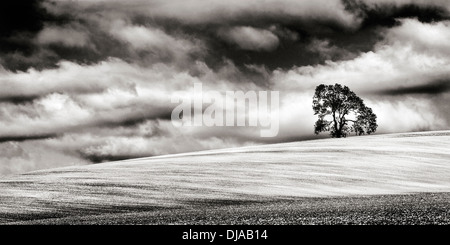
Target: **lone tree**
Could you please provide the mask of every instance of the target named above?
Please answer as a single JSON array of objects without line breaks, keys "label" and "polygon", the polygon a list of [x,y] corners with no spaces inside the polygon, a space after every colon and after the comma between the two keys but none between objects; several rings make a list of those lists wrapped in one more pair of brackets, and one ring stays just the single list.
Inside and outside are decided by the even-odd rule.
[{"label": "lone tree", "polygon": [[313,99],[313,105],[314,115],[318,115],[318,119],[315,124],[315,134],[319,134],[321,132],[330,131],[332,137],[338,138],[345,137],[351,132],[355,132],[356,135],[368,134],[375,133],[377,126],[376,117],[371,108],[367,107],[359,97],[347,87],[336,83],[335,85],[326,85],[322,84],[317,86],[315,92]]}]

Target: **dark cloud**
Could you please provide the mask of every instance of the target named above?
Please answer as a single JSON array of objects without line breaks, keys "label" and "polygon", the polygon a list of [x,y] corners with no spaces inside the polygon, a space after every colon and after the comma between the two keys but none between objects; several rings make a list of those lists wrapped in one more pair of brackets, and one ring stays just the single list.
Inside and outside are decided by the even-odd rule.
[{"label": "dark cloud", "polygon": [[27,1],[2,1],[0,7],[0,33],[2,38],[7,38],[19,33],[24,32],[28,32],[35,33],[39,31],[43,26],[43,22],[50,19],[50,16],[43,6],[41,4],[43,0],[31,0]]},{"label": "dark cloud", "polygon": [[[152,114],[152,115],[145,114],[143,113],[123,118],[116,121],[108,121],[96,122],[94,126],[98,126],[110,128],[123,127],[127,128],[130,127],[134,127],[138,125],[146,122],[150,120],[171,120],[171,118],[172,108],[165,108],[160,111]],[[155,110],[157,109],[153,108],[151,109],[157,111]]]},{"label": "dark cloud", "polygon": [[444,5],[434,5],[431,0],[428,4],[423,4],[405,1],[403,4],[398,4],[394,1],[389,2],[387,1],[381,1],[378,3],[371,1],[366,2],[359,0],[343,0],[343,4],[345,5],[347,10],[360,17],[362,21],[359,29],[368,29],[376,27],[392,27],[401,24],[396,20],[402,18],[416,18],[421,22],[428,23],[437,21],[448,20],[450,17],[449,9]]},{"label": "dark cloud", "polygon": [[391,95],[395,96],[404,95],[425,94],[432,95],[437,95],[449,92],[450,90],[450,80],[445,79],[447,80],[437,80],[417,85],[415,85],[400,87],[393,89],[382,90],[375,93],[379,94],[386,95]]},{"label": "dark cloud", "polygon": [[91,155],[81,152],[78,153],[82,156],[81,157],[93,163],[100,163],[104,162],[117,161],[135,158],[144,157],[151,157],[152,155],[145,154],[141,155],[136,155],[132,154],[128,155],[115,155],[117,154],[111,155],[95,154],[91,154]]},{"label": "dark cloud", "polygon": [[[207,55],[201,52],[189,54],[191,60],[201,59],[206,61],[215,69],[220,66],[223,58],[230,59],[241,68],[249,64],[264,65],[271,69],[308,65],[321,64],[327,60],[339,60],[352,58],[361,52],[367,52],[380,40],[379,29],[399,25],[398,18],[417,18],[423,22],[441,21],[449,18],[448,9],[441,5],[420,3],[390,4],[385,1],[378,4],[356,0],[312,2],[280,1],[271,1],[253,6],[251,2],[224,5],[218,1],[212,1],[207,7],[200,1],[175,2],[151,1],[133,1],[129,4],[124,4],[117,1],[105,2],[86,2],[70,1],[54,2],[33,0],[22,3],[8,3],[1,9],[5,12],[2,30],[4,34],[2,65],[11,70],[25,70],[31,67],[42,69],[56,66],[60,60],[67,60],[90,65],[110,57],[115,57],[145,65],[159,61],[170,62],[174,60],[173,53],[149,50],[148,45],[139,50],[129,50],[127,37],[139,38],[138,28],[150,28],[149,35],[156,35],[154,30],[176,36],[191,37],[204,41],[208,51]],[[317,40],[324,40],[343,52],[334,52],[324,56],[320,50],[307,48]],[[249,32],[255,39],[243,37],[241,33],[244,27],[254,32]],[[116,20],[129,20],[128,26],[113,26]],[[168,41],[168,45],[176,52],[177,43]],[[137,39],[131,46],[142,45]],[[266,42],[257,44],[257,39]],[[242,42],[235,39],[242,36]],[[128,27],[128,34],[123,29]]]},{"label": "dark cloud", "polygon": [[2,1],[0,4],[0,55],[7,56],[0,59],[0,64],[6,68],[14,70],[24,70],[37,64],[37,62],[29,63],[19,57],[28,57],[39,51],[40,47],[33,42],[34,37],[43,29],[45,23],[61,24],[67,21],[68,17],[65,15],[56,16],[48,12],[42,4],[45,0],[28,0],[26,1]]},{"label": "dark cloud", "polygon": [[0,103],[10,103],[18,105],[20,104],[24,104],[31,103],[35,100],[40,98],[40,96],[34,95],[17,95],[15,96],[6,96],[0,97]]},{"label": "dark cloud", "polygon": [[54,138],[60,136],[57,134],[45,134],[41,135],[37,134],[39,135],[22,135],[12,136],[4,135],[0,136],[0,143],[7,142],[19,142],[32,140],[36,140],[49,139]]}]

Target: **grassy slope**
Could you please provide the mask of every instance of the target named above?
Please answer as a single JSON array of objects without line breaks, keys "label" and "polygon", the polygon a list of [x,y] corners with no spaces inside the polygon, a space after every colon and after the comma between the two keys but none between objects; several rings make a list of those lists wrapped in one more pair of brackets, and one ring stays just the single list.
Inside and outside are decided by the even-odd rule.
[{"label": "grassy slope", "polygon": [[[401,223],[409,214],[397,211],[407,207],[413,208],[416,222],[421,217],[435,217],[429,221],[417,223],[450,223],[449,203],[450,195],[443,193],[430,199],[431,194],[405,195],[400,194],[432,192],[450,192],[450,131],[384,135],[308,141],[172,155],[76,167],[70,167],[33,172],[0,179],[0,222],[75,223],[270,223],[270,219],[286,213],[295,214],[274,223],[326,223],[330,220],[341,220],[333,223],[382,223],[393,214],[406,214],[390,223]],[[227,212],[237,213],[240,218],[236,220],[236,215],[226,216]],[[368,214],[367,222],[357,221]],[[397,194],[390,199],[386,194]]]}]

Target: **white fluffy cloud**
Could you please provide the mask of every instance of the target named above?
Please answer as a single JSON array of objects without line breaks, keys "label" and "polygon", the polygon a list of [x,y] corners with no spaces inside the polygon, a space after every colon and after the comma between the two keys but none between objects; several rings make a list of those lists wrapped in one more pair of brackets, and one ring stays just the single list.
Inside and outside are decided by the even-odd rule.
[{"label": "white fluffy cloud", "polygon": [[[123,75],[114,80],[110,78],[116,73],[118,77],[123,67],[129,65],[124,62],[112,59],[112,60],[101,62],[93,66],[81,65],[66,61],[60,62],[58,68],[39,71],[32,68],[26,72],[15,73],[10,71],[0,70],[1,74],[0,79],[0,85],[4,88],[0,92],[0,97],[23,96],[35,96],[44,95],[49,93],[62,91],[70,93],[86,93],[99,92],[112,85],[116,86],[121,84],[125,86],[129,83],[127,79],[123,79]],[[111,76],[103,76],[108,73]]]},{"label": "white fluffy cloud", "polygon": [[203,51],[203,45],[200,41],[193,38],[188,39],[183,37],[175,37],[168,34],[162,30],[151,26],[138,26],[129,24],[122,20],[116,20],[111,24],[109,32],[116,38],[130,45],[131,48],[137,51],[143,51],[151,53],[161,58],[172,58],[178,60],[187,60],[189,55],[194,53],[201,54]]},{"label": "white fluffy cloud", "polygon": [[[143,67],[125,62],[118,59],[110,59],[94,65],[81,65],[70,62],[61,62],[58,68],[39,71],[33,69],[26,72],[16,73],[4,70],[0,73],[2,77],[0,84],[5,88],[0,95],[4,101],[0,110],[2,117],[0,124],[0,137],[33,136],[52,134],[59,134],[88,127],[106,124],[119,125],[126,122],[160,118],[168,119],[175,104],[171,104],[171,96],[177,91],[192,91],[194,83],[204,83],[204,90],[217,90],[222,91],[240,89],[256,89],[256,85],[243,80],[239,85],[228,79],[236,76],[236,68],[231,64],[226,65],[216,72],[210,69],[205,63],[199,62],[191,65],[196,66],[197,76],[190,75],[188,71],[180,70],[176,67],[160,63],[147,67]],[[7,103],[8,98],[22,97],[26,98],[31,96],[31,100],[20,103]]]},{"label": "white fluffy cloud", "polygon": [[392,46],[393,45],[401,46],[405,45],[413,47],[415,51],[428,54],[432,53],[437,56],[445,58],[450,54],[450,43],[447,41],[450,40],[450,21],[443,21],[435,23],[425,24],[413,19],[402,19],[399,26],[386,30],[386,40],[383,44]]},{"label": "white fluffy cloud", "polygon": [[53,93],[35,101],[30,104],[21,104],[17,105],[13,104],[6,104],[2,105],[1,113],[3,117],[0,123],[0,136],[7,137],[14,137],[24,135],[35,136],[58,133],[74,126],[77,126],[91,119],[93,115],[91,113],[87,108],[83,108],[69,97],[68,95],[64,94]]},{"label": "white fluffy cloud", "polygon": [[235,27],[228,29],[219,31],[219,36],[229,43],[236,44],[239,48],[244,50],[261,51],[272,51],[276,49],[279,45],[279,41],[278,37],[271,32],[267,30],[244,26],[239,27]]}]

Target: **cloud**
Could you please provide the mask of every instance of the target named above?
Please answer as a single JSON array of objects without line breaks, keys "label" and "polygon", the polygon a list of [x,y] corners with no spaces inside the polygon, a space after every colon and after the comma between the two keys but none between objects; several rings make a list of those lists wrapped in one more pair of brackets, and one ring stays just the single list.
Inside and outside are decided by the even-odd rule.
[{"label": "cloud", "polygon": [[[48,65],[48,59],[52,58],[54,54],[46,50],[41,49],[36,41],[36,37],[42,30],[49,21],[55,26],[60,25],[67,20],[67,16],[51,14],[43,5],[46,0],[31,0],[22,2],[4,2],[0,3],[0,65],[8,69],[17,70],[25,70],[31,66],[39,64],[46,66]],[[50,39],[51,33],[47,33],[46,37],[42,40],[46,41]],[[61,39],[64,37],[58,37]]]},{"label": "cloud", "polygon": [[377,115],[377,119],[379,126],[378,131],[384,133],[391,133],[417,131],[440,130],[449,128],[449,121],[437,110],[435,101],[429,98],[420,98],[406,97],[400,100],[370,100],[366,103],[371,106],[374,111]]},{"label": "cloud", "polygon": [[[368,0],[364,0],[364,3],[372,7],[382,7],[386,5],[396,6],[399,7],[407,5],[416,5],[422,7],[432,6],[433,7],[441,7],[445,9],[450,10],[450,6],[448,2],[449,1],[443,0]],[[359,3],[363,1],[359,0]]]},{"label": "cloud", "polygon": [[37,141],[33,141],[31,142],[10,142],[0,143],[0,176],[14,174],[23,173],[36,170],[43,169],[60,167],[78,165],[84,165],[90,162],[76,156],[71,155],[66,152],[59,151],[45,145]]},{"label": "cloud", "polygon": [[[15,137],[22,135],[35,135],[59,133],[85,126],[110,123],[118,123],[132,119],[159,117],[165,114],[170,114],[170,108],[166,106],[169,99],[160,94],[158,99],[158,93],[164,91],[164,86],[158,90],[155,85],[152,90],[152,84],[164,81],[162,71],[158,72],[151,70],[144,72],[137,66],[128,64],[119,60],[109,60],[93,66],[80,65],[69,62],[62,63],[59,68],[46,70],[41,72],[33,70],[23,73],[14,73],[4,70],[0,82],[6,88],[0,96],[5,99],[0,111],[2,115],[0,136]],[[24,98],[21,103],[16,103],[20,98]],[[16,98],[14,102],[10,100]]]},{"label": "cloud", "polygon": [[219,36],[228,42],[232,44],[236,44],[240,49],[256,51],[274,51],[278,47],[279,43],[278,37],[271,32],[267,30],[262,29],[258,29],[246,26],[242,26],[240,27],[235,27],[228,29],[219,31]]},{"label": "cloud", "polygon": [[450,38],[450,21],[443,21],[435,23],[422,23],[414,19],[399,19],[400,25],[396,27],[386,30],[386,38],[383,44],[388,45],[408,45],[414,48],[416,52],[427,53],[427,54],[432,53],[437,56],[446,57],[450,54],[450,45],[448,41]]},{"label": "cloud", "polygon": [[[328,35],[334,32],[350,31],[358,27],[360,20],[347,11],[340,1],[291,1],[232,1],[225,4],[220,1],[208,1],[207,5],[202,1],[132,1],[125,4],[119,1],[59,1],[54,4],[44,3],[48,11],[55,15],[71,15],[72,25],[81,23],[88,30],[91,43],[95,50],[84,49],[76,51],[47,46],[58,58],[83,63],[95,63],[108,57],[114,57],[143,65],[153,64],[159,62],[171,62],[183,67],[198,60],[206,62],[213,69],[220,68],[224,59],[232,60],[234,64],[242,68],[246,64],[256,62],[258,66],[264,63],[270,68],[292,66],[292,63],[303,64],[313,60],[317,62],[321,60],[307,57],[315,54],[304,55],[300,60],[296,54],[304,52],[304,42],[312,35]],[[218,32],[226,35],[236,33],[228,38],[218,34]],[[251,40],[247,40],[239,36],[240,32]],[[56,61],[46,57],[48,64]],[[280,54],[278,47],[282,47]]]},{"label": "cloud", "polygon": [[337,21],[345,25],[352,25],[354,21],[353,16],[346,12],[340,1],[295,1],[291,0],[279,1],[271,0],[262,2],[253,0],[247,1],[242,1],[234,0],[226,2],[216,0],[210,1],[206,6],[202,1],[194,0],[180,2],[154,1],[150,13],[156,15],[162,15],[189,21],[194,22],[215,21],[221,21],[238,17],[242,17],[245,15],[257,15],[279,18],[279,19],[288,18],[325,18]]},{"label": "cloud", "polygon": [[[145,1],[145,0],[128,1],[125,5],[122,1],[108,1],[108,5],[113,9],[145,15],[151,16],[155,18],[172,19],[192,24],[218,23],[239,21],[243,19],[257,20],[258,19],[276,19],[279,21],[288,21],[301,19],[316,20],[322,20],[328,22],[333,22],[344,27],[352,27],[358,24],[358,20],[350,13],[346,11],[345,7],[340,0],[297,1],[293,0],[269,0],[265,1],[251,0],[243,1],[237,0],[233,0],[225,2],[218,0],[211,0],[206,4],[201,0],[172,1],[160,0]],[[57,1],[62,6],[72,6],[72,8],[84,9],[88,9],[97,7],[106,2],[101,1],[86,1],[74,3],[70,1]],[[54,11],[68,11],[67,8],[58,8],[47,6]]]},{"label": "cloud", "polygon": [[123,41],[129,43],[133,48],[138,49],[150,49],[154,48],[158,49],[172,46],[173,44],[177,44],[177,41],[172,37],[166,34],[162,30],[141,26],[135,26],[127,25],[122,21],[118,21],[112,25],[111,33],[116,37]]},{"label": "cloud", "polygon": [[23,135],[27,136],[53,134],[63,131],[69,127],[81,124],[93,116],[90,111],[82,107],[73,100],[67,94],[52,93],[37,100],[30,104],[22,104],[18,105],[4,104],[1,111],[3,119],[0,123],[1,127],[0,132],[0,137],[4,136],[9,137],[19,137]]},{"label": "cloud", "polygon": [[[0,41],[3,45],[7,38],[12,37],[20,33],[34,33],[39,31],[42,27],[45,20],[52,19],[56,21],[58,19],[53,19],[51,13],[50,15],[42,5],[43,0],[30,0],[25,2],[4,2],[0,3]],[[4,45],[0,46],[0,51],[5,51],[3,46]]]},{"label": "cloud", "polygon": [[228,90],[235,87],[246,88],[257,88],[255,84],[241,79],[242,83],[238,85],[228,79],[238,79],[239,73],[238,69],[229,63],[216,72],[210,69],[205,63],[199,62],[193,65],[197,67],[197,75],[192,77],[187,70],[180,70],[175,66],[159,63],[146,68],[117,59],[110,59],[94,65],[81,65],[70,62],[61,62],[58,68],[39,71],[32,69],[26,72],[15,73],[4,70],[0,72],[1,76],[0,84],[5,87],[0,96],[3,100],[0,112],[2,119],[0,123],[0,137],[7,139],[32,139],[46,135],[57,135],[99,126],[108,128],[123,125],[133,126],[147,120],[162,119],[169,119],[174,105],[170,103],[171,96],[175,91],[190,90],[194,83],[204,83],[206,88]]},{"label": "cloud", "polygon": [[363,53],[351,60],[329,61],[322,65],[297,67],[286,71],[280,70],[275,70],[273,84],[280,89],[311,89],[318,83],[332,83],[339,82],[348,85],[358,92],[369,93],[374,93],[380,90],[392,90],[405,89],[409,87],[426,86],[435,80],[446,81],[450,74],[450,59],[441,48],[446,45],[443,38],[450,29],[445,23],[440,25],[419,23],[416,19],[403,22],[408,27],[412,25],[427,28],[428,32],[436,33],[442,31],[437,37],[430,36],[436,42],[428,43],[425,49],[421,34],[413,34],[414,30],[408,31],[408,38],[404,38],[406,29],[403,25],[395,28],[389,29],[385,32],[385,38],[376,45],[373,51]]},{"label": "cloud", "polygon": [[[99,92],[107,88],[112,83],[109,79],[99,75],[98,71],[111,71],[115,68],[120,69],[120,66],[126,64],[117,60],[111,60],[111,62],[105,61],[93,66],[87,66],[81,65],[71,62],[64,61],[60,62],[58,68],[39,71],[34,69],[30,69],[26,72],[15,73],[7,70],[0,70],[1,76],[0,83],[5,89],[1,90],[0,97],[13,97],[24,96],[24,97],[45,95],[49,93],[61,92],[80,93]],[[119,81],[115,80],[113,84],[127,83],[124,81]]]},{"label": "cloud", "polygon": [[194,54],[201,55],[203,51],[203,45],[200,41],[193,38],[191,40],[181,37],[176,37],[169,35],[162,30],[151,26],[141,26],[128,24],[121,20],[116,20],[111,26],[110,32],[113,36],[121,41],[126,42],[133,49],[137,51],[144,51],[154,57],[159,57],[160,59],[169,58],[177,59],[177,61],[189,59],[189,55]]},{"label": "cloud", "polygon": [[37,38],[37,43],[46,45],[51,44],[59,44],[71,47],[81,47],[88,46],[89,42],[89,38],[87,34],[81,31],[68,26],[48,26],[38,33]]},{"label": "cloud", "polygon": [[406,87],[400,87],[396,89],[382,90],[379,91],[379,94],[384,95],[396,95],[419,94],[426,94],[437,95],[449,92],[450,90],[450,81],[448,80],[438,80],[434,81],[431,81],[427,83],[424,84],[414,85]]},{"label": "cloud", "polygon": [[343,2],[348,10],[363,20],[359,28],[363,29],[368,28],[368,29],[379,26],[388,27],[393,27],[398,25],[397,19],[402,18],[416,18],[422,22],[431,23],[437,21],[448,20],[450,16],[450,7],[447,1],[435,0],[428,1],[416,0],[380,0],[382,1],[374,0],[365,1],[359,0],[345,0]]},{"label": "cloud", "polygon": [[327,60],[332,60],[337,58],[338,60],[345,59],[349,59],[349,57],[355,56],[348,51],[331,44],[329,40],[312,39],[312,41],[307,45],[307,49],[319,55],[322,59]]},{"label": "cloud", "polygon": [[[231,59],[236,65],[241,66],[255,61],[259,66],[263,63],[272,69],[277,67],[288,68],[293,65],[303,65],[320,63],[329,58],[325,55],[314,57],[319,53],[309,53],[303,47],[312,40],[330,41],[331,47],[354,54],[368,51],[378,39],[376,27],[380,25],[392,27],[397,23],[395,19],[401,17],[417,17],[422,21],[425,15],[432,15],[428,21],[445,19],[446,2],[442,1],[400,1],[390,4],[386,1],[377,2],[328,0],[312,1],[278,0],[259,1],[255,0],[246,1],[234,0],[225,2],[217,0],[210,1],[206,4],[200,0],[177,1],[147,0],[133,0],[126,3],[117,0],[109,1],[94,0],[88,1],[72,1],[68,0],[44,1],[31,1],[28,11],[30,17],[16,22],[21,24],[16,29],[21,31],[5,36],[0,47],[6,49],[6,54],[0,58],[1,63],[6,69],[26,71],[30,67],[40,69],[56,67],[62,59],[78,63],[93,64],[111,57],[145,65],[176,60],[179,66],[184,66],[197,60],[208,62],[211,66],[220,65],[222,58]],[[260,31],[249,35],[254,36],[266,34],[267,39],[246,42],[238,37],[230,38],[236,50],[222,45],[223,37],[217,36],[217,30],[226,30],[234,27],[247,27]],[[349,55],[334,55],[333,59],[347,59]],[[8,24],[6,29],[10,30],[15,24]],[[265,52],[270,54],[259,55],[259,52]],[[267,50],[277,50],[277,52],[267,52]]]}]

